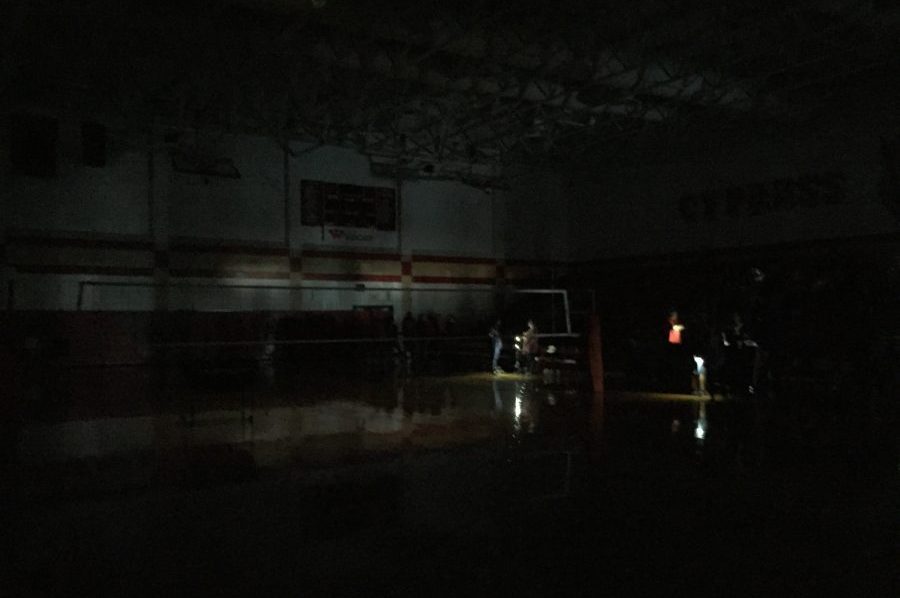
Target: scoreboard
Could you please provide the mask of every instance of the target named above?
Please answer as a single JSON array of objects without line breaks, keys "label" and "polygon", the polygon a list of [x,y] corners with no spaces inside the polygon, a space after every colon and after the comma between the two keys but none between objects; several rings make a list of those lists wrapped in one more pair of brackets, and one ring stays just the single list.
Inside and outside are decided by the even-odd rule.
[{"label": "scoreboard", "polygon": [[394,188],[372,187],[332,183],[310,180],[301,180],[301,223],[305,226],[331,226],[389,231],[396,231],[396,196]]}]

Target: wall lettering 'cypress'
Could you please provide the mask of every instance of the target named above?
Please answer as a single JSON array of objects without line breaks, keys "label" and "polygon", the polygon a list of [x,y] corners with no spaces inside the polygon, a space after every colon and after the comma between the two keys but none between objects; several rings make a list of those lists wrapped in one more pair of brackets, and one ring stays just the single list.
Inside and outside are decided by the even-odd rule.
[{"label": "wall lettering 'cypress'", "polygon": [[760,216],[772,213],[793,211],[799,208],[810,208],[841,203],[845,197],[845,180],[843,175],[838,173],[826,173],[792,178],[788,178],[685,195],[678,199],[678,209],[683,220],[691,222],[705,221],[711,222],[721,218],[728,219],[736,219],[742,216]]}]

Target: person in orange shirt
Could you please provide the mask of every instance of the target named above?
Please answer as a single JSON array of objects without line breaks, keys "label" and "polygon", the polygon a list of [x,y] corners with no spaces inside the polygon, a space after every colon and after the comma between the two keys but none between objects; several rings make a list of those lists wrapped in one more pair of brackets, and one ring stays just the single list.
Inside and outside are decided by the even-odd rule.
[{"label": "person in orange shirt", "polygon": [[668,320],[669,324],[668,343],[675,345],[682,345],[682,332],[685,328],[683,324],[681,324],[677,310],[671,310]]},{"label": "person in orange shirt", "polygon": [[692,365],[688,359],[687,349],[685,345],[685,332],[686,328],[680,319],[678,312],[674,309],[669,312],[666,351],[666,357],[664,382],[669,392],[689,392],[691,387],[691,377]]}]

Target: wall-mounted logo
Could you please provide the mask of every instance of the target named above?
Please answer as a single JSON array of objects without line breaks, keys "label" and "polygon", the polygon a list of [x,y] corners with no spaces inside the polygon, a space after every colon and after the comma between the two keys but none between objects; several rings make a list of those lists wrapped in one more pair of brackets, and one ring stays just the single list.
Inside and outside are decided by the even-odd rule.
[{"label": "wall-mounted logo", "polygon": [[338,241],[370,242],[374,240],[374,235],[370,233],[364,233],[348,231],[344,229],[334,228],[329,228],[328,231],[331,240]]}]

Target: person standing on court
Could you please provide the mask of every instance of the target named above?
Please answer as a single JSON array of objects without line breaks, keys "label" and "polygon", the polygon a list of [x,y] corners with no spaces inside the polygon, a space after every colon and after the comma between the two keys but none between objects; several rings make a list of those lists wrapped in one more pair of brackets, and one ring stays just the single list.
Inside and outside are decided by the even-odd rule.
[{"label": "person standing on court", "polygon": [[498,374],[503,373],[499,365],[499,359],[503,346],[501,330],[502,324],[500,320],[497,320],[490,330],[489,334],[492,344],[492,371],[495,375]]},{"label": "person standing on court", "polygon": [[522,333],[521,344],[521,352],[524,364],[524,373],[533,373],[535,360],[539,351],[538,332],[533,320],[529,319],[526,330]]},{"label": "person standing on court", "polygon": [[678,393],[690,391],[691,372],[694,366],[685,346],[685,327],[677,310],[673,309],[669,312],[667,323],[667,339],[665,355],[664,377],[666,382],[666,391]]}]

